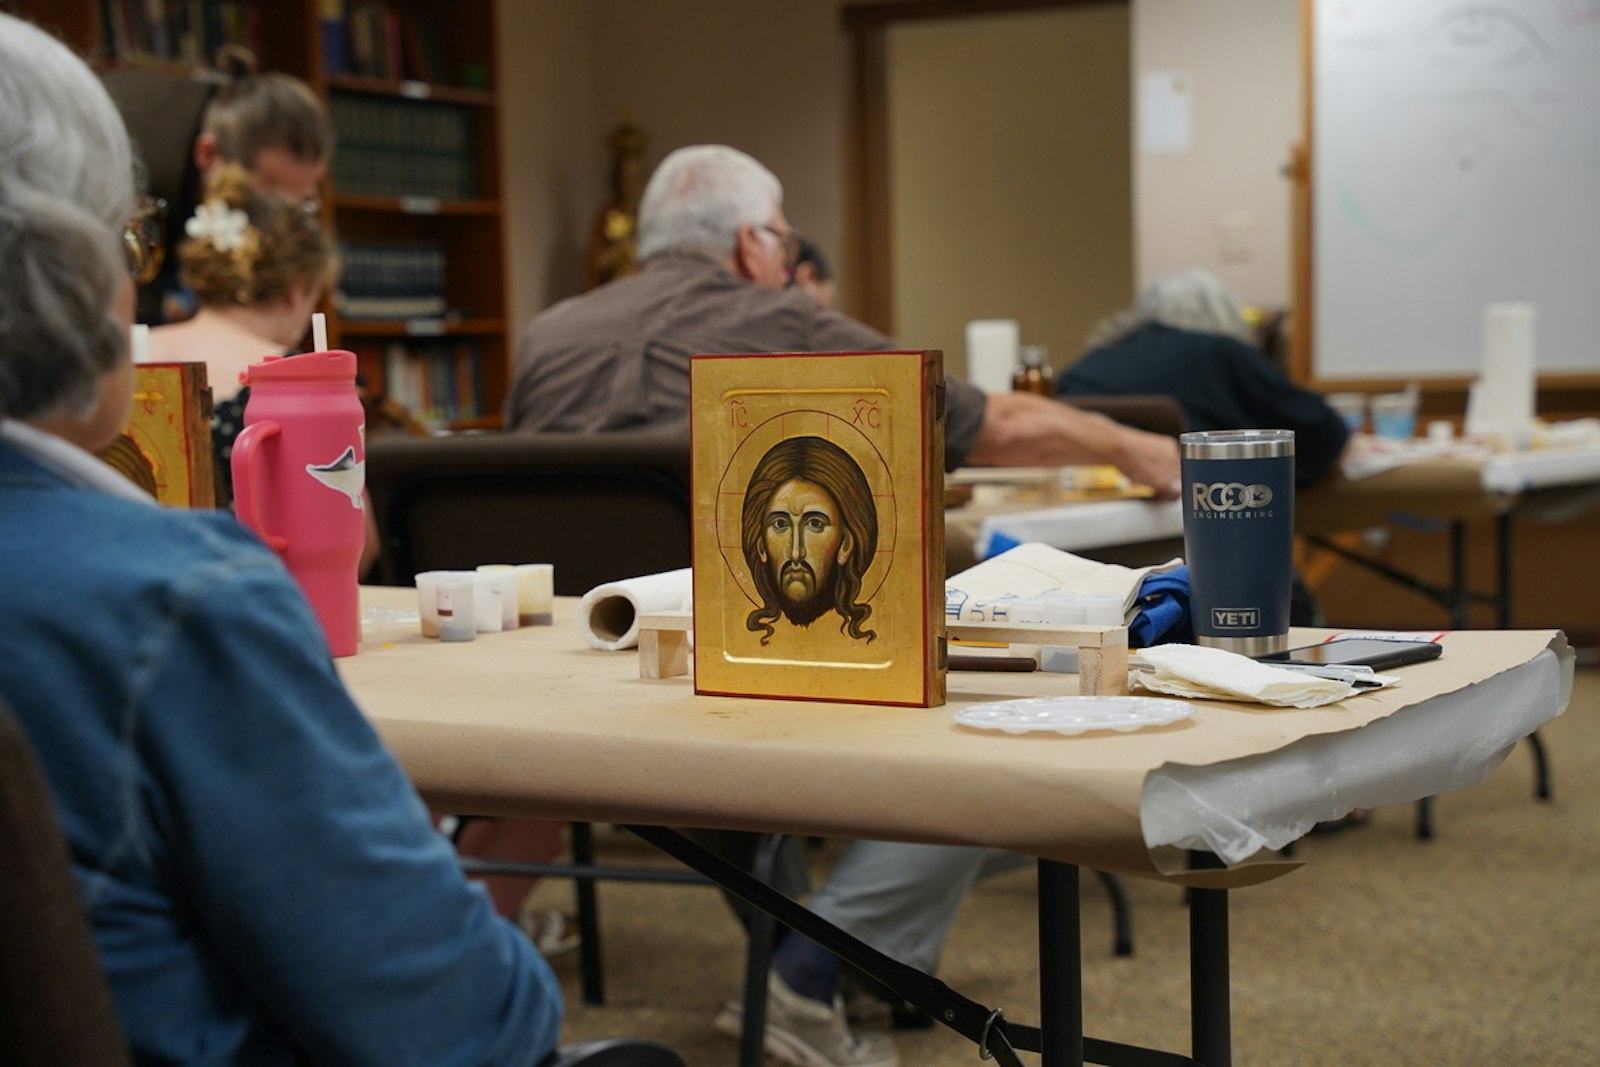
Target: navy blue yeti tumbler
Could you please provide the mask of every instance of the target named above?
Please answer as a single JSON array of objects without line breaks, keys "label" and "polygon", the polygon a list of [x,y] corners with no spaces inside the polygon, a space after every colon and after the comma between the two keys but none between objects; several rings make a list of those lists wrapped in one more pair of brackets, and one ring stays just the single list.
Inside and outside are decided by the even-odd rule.
[{"label": "navy blue yeti tumbler", "polygon": [[1287,649],[1292,573],[1294,482],[1294,432],[1289,430],[1228,430],[1184,433],[1180,437],[1183,492],[1183,521],[1186,559],[1190,574],[1192,623],[1200,644],[1253,656]]}]

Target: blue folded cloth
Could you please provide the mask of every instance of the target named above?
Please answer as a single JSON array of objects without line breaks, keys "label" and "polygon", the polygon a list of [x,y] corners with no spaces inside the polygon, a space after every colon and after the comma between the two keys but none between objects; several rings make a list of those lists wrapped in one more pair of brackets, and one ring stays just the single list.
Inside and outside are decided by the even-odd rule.
[{"label": "blue folded cloth", "polygon": [[981,559],[990,559],[1023,543],[1000,531],[993,531],[986,546],[982,546],[981,553]]},{"label": "blue folded cloth", "polygon": [[1166,643],[1191,643],[1194,639],[1190,610],[1189,576],[1186,565],[1169,571],[1148,575],[1142,584],[1135,603],[1136,613],[1129,624],[1129,646],[1140,648]]}]

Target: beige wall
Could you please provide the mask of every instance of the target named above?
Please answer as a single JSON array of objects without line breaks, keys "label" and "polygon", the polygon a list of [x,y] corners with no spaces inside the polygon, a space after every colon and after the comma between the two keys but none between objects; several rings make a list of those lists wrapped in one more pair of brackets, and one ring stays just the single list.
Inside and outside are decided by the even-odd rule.
[{"label": "beige wall", "polygon": [[1132,286],[1131,176],[1129,171],[1128,12],[1123,6],[1109,5],[903,23],[888,34],[889,124],[895,315],[893,333],[904,345],[944,349],[947,368],[965,373],[965,323],[976,318],[1016,319],[1021,327],[1021,343],[1046,345],[1057,367],[1074,359],[1091,324],[1124,306]]},{"label": "beige wall", "polygon": [[[1141,286],[1163,271],[1186,266],[1203,266],[1220,274],[1246,301],[1274,307],[1286,306],[1290,295],[1289,182],[1279,173],[1301,128],[1300,4],[1295,0],[1133,0],[1133,61],[1135,86],[1143,73],[1185,71],[1193,88],[1193,144],[1187,151],[1155,154],[1141,152],[1135,138],[1134,188],[1137,277]],[[1227,222],[1239,223],[1244,258],[1222,252],[1222,230]]]},{"label": "beige wall", "polygon": [[[625,113],[649,134],[648,165],[679,144],[713,140],[736,144],[766,161],[785,181],[790,218],[838,259],[842,248],[848,52],[835,0],[499,0],[508,229],[513,318],[517,324],[580,286],[586,228],[606,196],[605,135]],[[1195,75],[1196,141],[1189,154],[1157,158],[1132,153],[1135,276],[1143,281],[1169,266],[1197,262],[1219,268],[1249,300],[1279,305],[1288,296],[1287,194],[1277,169],[1299,125],[1298,3],[1293,0],[1131,0],[1133,71],[1185,68]],[[1255,214],[1258,252],[1248,264],[1218,263],[1215,221],[1229,211]]]},{"label": "beige wall", "polygon": [[641,126],[648,138],[645,162],[651,170],[668,151],[687,143],[727,143],[750,153],[772,168],[785,183],[786,212],[792,224],[814,238],[839,267],[844,185],[846,39],[839,25],[837,0],[786,0],[780,3],[720,0],[500,0],[502,78],[514,315],[519,326],[540,309],[581,288],[583,248],[589,223],[606,200],[606,133],[624,116]]},{"label": "beige wall", "polygon": [[511,324],[513,336],[538,310],[581,289],[583,255],[589,222],[604,200],[606,163],[602,129],[595,119],[591,22],[584,4],[561,0],[500,0],[496,9],[501,48],[497,63],[501,84],[501,120]]}]

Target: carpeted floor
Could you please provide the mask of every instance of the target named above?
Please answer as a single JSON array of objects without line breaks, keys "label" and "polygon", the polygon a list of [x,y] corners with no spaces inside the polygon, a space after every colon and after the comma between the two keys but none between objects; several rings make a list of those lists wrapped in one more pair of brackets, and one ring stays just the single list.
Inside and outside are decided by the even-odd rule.
[{"label": "carpeted floor", "polygon": [[[1600,1066],[1600,674],[1584,670],[1568,713],[1541,731],[1551,758],[1555,796],[1548,804],[1532,800],[1532,759],[1521,745],[1487,783],[1435,801],[1435,841],[1413,838],[1413,808],[1380,809],[1366,826],[1300,841],[1297,853],[1309,866],[1280,880],[1231,894],[1234,1063],[1237,1067],[1540,1064],[1544,1067]],[[575,954],[554,961],[569,998],[568,1038],[627,1035],[658,1038],[676,1047],[691,1067],[733,1064],[736,1046],[710,1028],[718,1003],[734,995],[741,977],[743,933],[717,893],[707,888],[606,884],[601,887],[609,1003],[600,1009],[581,1004]],[[1113,958],[1109,915],[1099,883],[1086,875],[1082,886],[1086,1030],[1093,1036],[1187,1052],[1187,921],[1178,888],[1128,880],[1134,911],[1135,955]],[[950,986],[1023,1022],[1038,1021],[1033,871],[1030,866],[985,881],[969,896],[947,949],[941,976]],[[905,1067],[939,1067],[977,1062],[974,1046],[941,1028],[895,1034]],[[653,850],[616,829],[599,831],[602,857],[619,862],[653,862]],[[542,903],[569,906],[571,884],[548,880],[536,891]],[[815,856],[821,870],[831,852],[826,846]]]}]

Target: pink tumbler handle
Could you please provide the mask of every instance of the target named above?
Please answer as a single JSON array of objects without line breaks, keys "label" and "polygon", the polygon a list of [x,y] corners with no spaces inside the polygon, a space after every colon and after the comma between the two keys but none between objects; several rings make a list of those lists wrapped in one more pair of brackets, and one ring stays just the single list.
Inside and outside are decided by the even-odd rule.
[{"label": "pink tumbler handle", "polygon": [[260,464],[264,461],[260,445],[281,433],[281,425],[272,421],[262,421],[246,426],[236,439],[231,459],[236,486],[235,503],[237,517],[241,523],[255,531],[269,548],[280,554],[286,551],[288,543],[286,538],[266,531],[259,519],[263,511],[260,497],[262,477]]}]

